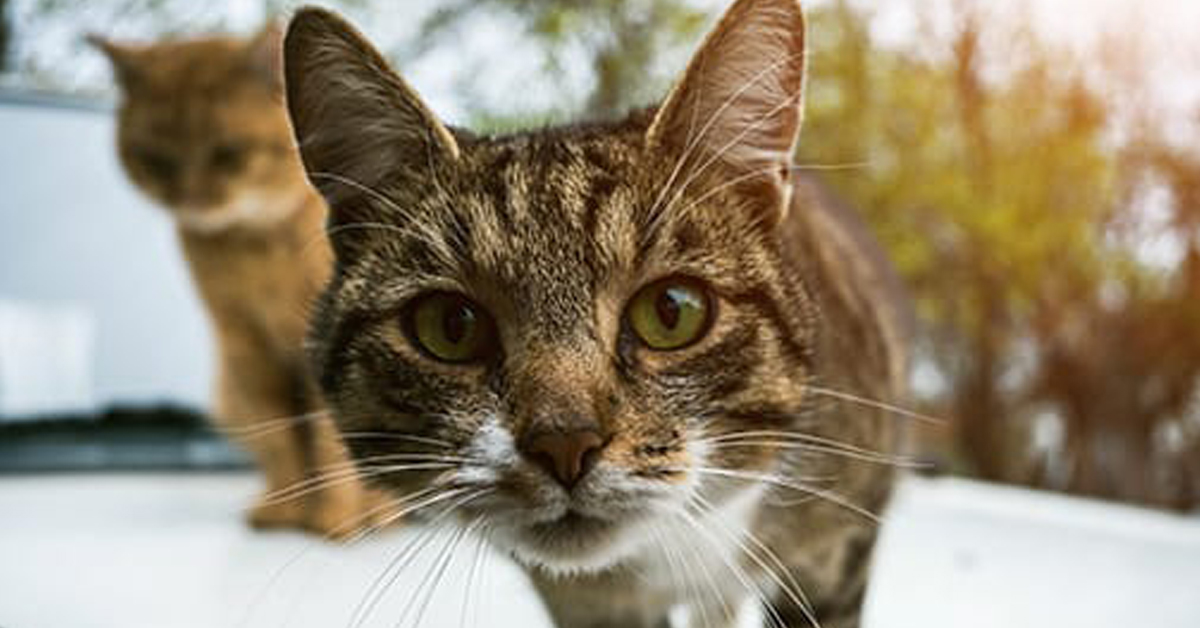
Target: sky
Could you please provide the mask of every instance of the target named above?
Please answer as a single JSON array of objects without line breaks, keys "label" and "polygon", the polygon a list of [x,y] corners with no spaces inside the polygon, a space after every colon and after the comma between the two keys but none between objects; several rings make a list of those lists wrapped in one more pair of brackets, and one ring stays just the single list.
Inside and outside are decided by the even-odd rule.
[{"label": "sky", "polygon": [[1138,35],[1145,46],[1146,64],[1138,64],[1154,88],[1154,94],[1173,112],[1200,111],[1200,0],[1054,0],[1043,2],[1025,0],[1039,18],[1035,21],[1045,32],[1086,55],[1105,52],[1103,38],[1105,34]]}]

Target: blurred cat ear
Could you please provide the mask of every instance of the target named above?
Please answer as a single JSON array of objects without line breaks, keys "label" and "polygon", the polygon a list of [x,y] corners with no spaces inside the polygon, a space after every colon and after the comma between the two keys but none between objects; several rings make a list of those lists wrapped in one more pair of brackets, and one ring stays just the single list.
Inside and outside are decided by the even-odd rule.
[{"label": "blurred cat ear", "polygon": [[270,20],[262,29],[249,40],[245,49],[246,59],[249,69],[264,80],[271,87],[282,90],[283,86],[282,50],[283,40],[283,31],[279,23]]},{"label": "blurred cat ear", "polygon": [[141,78],[141,60],[140,49],[131,45],[120,44],[98,34],[92,33],[85,36],[85,41],[90,45],[103,53],[108,58],[113,69],[114,76],[119,86],[127,92],[136,86]]},{"label": "blurred cat ear", "polygon": [[683,76],[666,98],[647,132],[648,145],[674,155],[682,165],[680,179],[718,180],[730,183],[737,181],[741,189],[768,195],[769,201],[786,213],[790,187],[789,170],[802,116],[802,90],[804,78],[804,19],[798,0],[738,0],[724,15],[693,56]]},{"label": "blurred cat ear", "polygon": [[459,149],[453,137],[415,93],[389,66],[380,54],[350,25],[330,12],[312,7],[299,10],[290,22],[284,42],[284,66],[287,105],[293,129],[308,176],[334,208],[336,218],[338,202],[352,196],[373,196],[369,191],[390,176],[410,176],[428,180],[437,165],[458,159]]}]

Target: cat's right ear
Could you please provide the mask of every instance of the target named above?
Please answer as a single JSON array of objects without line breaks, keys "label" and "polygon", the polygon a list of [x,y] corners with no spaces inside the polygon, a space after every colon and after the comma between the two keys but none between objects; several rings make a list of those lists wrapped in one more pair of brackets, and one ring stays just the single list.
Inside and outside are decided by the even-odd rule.
[{"label": "cat's right ear", "polygon": [[281,92],[283,87],[282,52],[283,31],[280,25],[273,20],[268,22],[248,42],[245,49],[247,67],[267,85],[276,91]]},{"label": "cat's right ear", "polygon": [[284,70],[287,106],[297,144],[310,181],[322,192],[332,207],[334,223],[357,218],[339,214],[348,198],[370,199],[381,182],[396,177],[429,180],[436,168],[459,158],[459,148],[453,136],[387,62],[352,26],[331,12],[312,7],[299,10],[290,21],[284,41]]},{"label": "cat's right ear", "polygon": [[798,0],[735,0],[693,56],[685,72],[658,111],[648,131],[646,140],[651,149],[673,155],[680,165],[693,173],[684,179],[684,186],[704,173],[721,172],[713,180],[738,184],[730,190],[765,205],[770,222],[777,223],[787,214],[792,185],[791,164],[802,117],[802,99],[805,65],[805,29],[803,12]]},{"label": "cat's right ear", "polygon": [[142,75],[139,49],[133,46],[117,43],[101,35],[93,33],[84,37],[87,43],[101,52],[108,58],[113,70],[114,76],[119,86],[127,92],[136,87]]}]

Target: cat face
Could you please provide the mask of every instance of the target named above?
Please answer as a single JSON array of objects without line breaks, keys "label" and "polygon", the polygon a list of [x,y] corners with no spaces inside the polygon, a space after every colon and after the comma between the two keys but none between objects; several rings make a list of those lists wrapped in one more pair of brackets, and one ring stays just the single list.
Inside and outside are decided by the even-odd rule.
[{"label": "cat face", "polygon": [[727,436],[798,424],[812,345],[812,304],[776,232],[788,204],[787,164],[799,122],[803,27],[798,6],[789,1],[742,0],[725,17],[662,107],[615,124],[570,127],[502,137],[479,137],[446,128],[352,28],[325,11],[304,9],[292,21],[285,47],[289,107],[309,176],[332,205],[330,237],[338,256],[336,277],[323,297],[313,332],[315,368],[350,448],[364,475],[436,517],[450,517],[487,528],[492,539],[523,561],[561,572],[602,569],[637,552],[655,524],[700,497],[724,505],[757,488],[736,474],[771,470],[778,454],[769,443],[713,448]]},{"label": "cat face", "polygon": [[282,100],[277,62],[279,35],[269,30],[247,42],[222,37],[135,47],[92,39],[112,60],[123,94],[118,117],[118,146],[121,162],[131,180],[147,195],[169,209],[186,226],[217,228],[239,222],[271,219],[262,213],[296,198],[305,181],[296,158]]}]

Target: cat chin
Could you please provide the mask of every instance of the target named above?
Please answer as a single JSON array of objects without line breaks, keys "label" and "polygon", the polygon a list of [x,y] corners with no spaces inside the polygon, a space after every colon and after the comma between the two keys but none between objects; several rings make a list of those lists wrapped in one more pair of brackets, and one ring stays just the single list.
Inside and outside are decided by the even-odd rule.
[{"label": "cat chin", "polygon": [[635,533],[635,524],[621,524],[590,518],[582,518],[572,516],[556,522],[512,529],[495,537],[498,544],[522,564],[555,576],[568,576],[601,572],[612,568],[634,556],[641,546],[644,535]]}]

